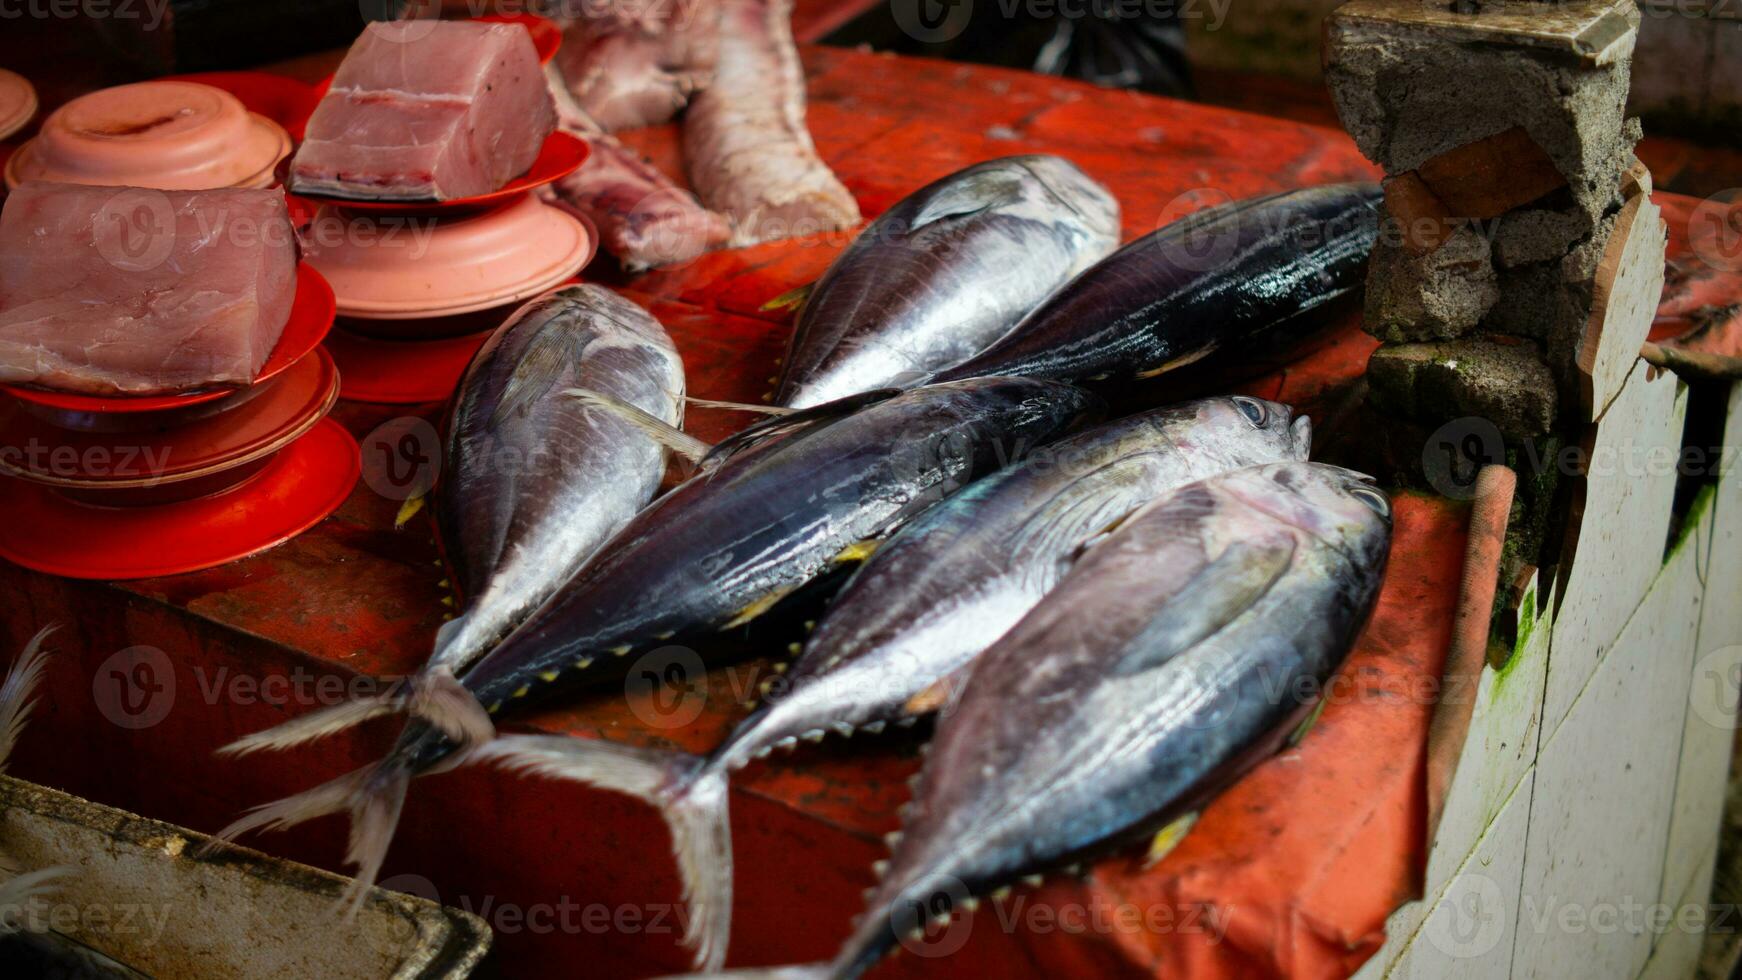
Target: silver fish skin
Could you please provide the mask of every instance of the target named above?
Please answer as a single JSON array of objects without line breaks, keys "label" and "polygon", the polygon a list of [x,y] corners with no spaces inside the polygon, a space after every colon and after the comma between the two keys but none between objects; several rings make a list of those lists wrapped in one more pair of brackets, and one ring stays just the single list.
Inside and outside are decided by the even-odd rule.
[{"label": "silver fish skin", "polygon": [[1390,545],[1390,501],[1358,474],[1322,464],[1289,462],[1241,470],[1187,486],[1147,507],[1090,550],[1055,591],[977,662],[958,706],[940,721],[907,820],[866,916],[828,973],[855,978],[936,914],[1032,872],[1048,870],[1138,838],[1198,804],[1262,758],[1304,714],[1303,685],[1326,682],[1342,663],[1376,601]]},{"label": "silver fish skin", "polygon": [[460,616],[441,629],[430,665],[457,674],[489,650],[566,582],[575,571],[655,496],[665,468],[665,450],[652,439],[610,414],[589,408],[565,390],[580,387],[608,394],[674,426],[681,424],[685,384],[682,361],[662,325],[642,308],[602,286],[576,285],[555,290],[524,305],[486,341],[462,378],[450,419],[445,478],[436,494],[436,513],[465,604]]},{"label": "silver fish skin", "polygon": [[1113,251],[1120,238],[1119,205],[1110,193],[1070,161],[1052,155],[1022,155],[987,161],[942,178],[901,200],[869,225],[818,280],[801,309],[776,393],[777,404],[805,408],[878,387],[916,385],[931,374],[970,359],[1004,335],[1053,291]]},{"label": "silver fish skin", "polygon": [[1082,545],[1145,504],[1185,484],[1239,468],[1308,457],[1311,422],[1284,405],[1245,397],[1220,397],[1155,410],[1101,426],[1044,447],[1017,465],[981,481],[924,513],[880,548],[839,592],[799,658],[785,674],[785,691],[743,722],[710,758],[709,769],[737,769],[784,739],[801,738],[912,718],[909,702],[937,682],[951,680],[1035,607],[1061,581]]}]

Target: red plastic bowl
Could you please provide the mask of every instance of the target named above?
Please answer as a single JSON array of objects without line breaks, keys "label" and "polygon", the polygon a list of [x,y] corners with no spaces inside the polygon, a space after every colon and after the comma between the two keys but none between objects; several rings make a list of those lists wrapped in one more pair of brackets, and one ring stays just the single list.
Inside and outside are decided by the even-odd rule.
[{"label": "red plastic bowl", "polygon": [[[271,380],[314,350],[327,335],[335,319],[336,300],[332,289],[321,274],[305,262],[299,265],[293,309],[278,343],[265,362],[252,387]],[[0,389],[22,401],[58,411],[100,414],[174,411],[230,397],[250,389],[218,388],[168,395],[134,396],[97,396],[10,385]]]},{"label": "red plastic bowl", "polygon": [[321,97],[314,85],[270,72],[236,72],[211,72],[166,76],[163,80],[181,80],[208,85],[228,92],[241,101],[246,108],[278,123],[297,141],[301,141],[308,118]]}]

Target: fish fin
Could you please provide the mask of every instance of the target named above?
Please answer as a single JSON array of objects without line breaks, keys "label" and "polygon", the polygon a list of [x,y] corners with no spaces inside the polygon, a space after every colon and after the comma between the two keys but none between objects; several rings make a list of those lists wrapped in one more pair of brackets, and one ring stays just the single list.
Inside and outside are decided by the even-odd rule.
[{"label": "fish fin", "polygon": [[412,679],[410,697],[405,709],[409,714],[431,725],[461,747],[455,758],[463,756],[467,750],[483,745],[495,738],[494,726],[483,707],[446,666],[421,672]]},{"label": "fish fin", "polygon": [[690,916],[684,941],[694,952],[694,967],[707,973],[719,970],[725,959],[730,932],[733,874],[727,777],[724,770],[709,768],[695,756],[607,742],[556,736],[506,736],[473,753],[472,761],[491,761],[513,770],[561,778],[633,796],[659,809],[668,826]]},{"label": "fish fin", "polygon": [[402,502],[396,514],[394,521],[395,530],[402,528],[418,513],[423,509],[425,502],[425,494],[417,494]]},{"label": "fish fin", "polygon": [[759,309],[760,312],[771,312],[785,310],[800,311],[814,289],[815,282],[805,284],[781,294],[763,304]]},{"label": "fish fin", "polygon": [[1150,379],[1189,365],[1203,359],[1216,351],[1218,344],[1211,343],[1196,351],[1171,360],[1156,368],[1138,373],[1134,376],[1138,379]]},{"label": "fish fin", "polygon": [[988,169],[968,179],[952,181],[931,197],[907,227],[911,232],[945,220],[968,217],[1019,199],[1022,193],[1023,176],[1012,171],[1000,169]]},{"label": "fish fin", "polygon": [[1327,701],[1321,698],[1290,734],[1286,744],[1290,747],[1298,746],[1315,726],[1326,706]]},{"label": "fish fin", "polygon": [[850,544],[835,556],[833,560],[835,564],[861,563],[872,557],[883,542],[877,539],[864,539]]},{"label": "fish fin", "polygon": [[771,416],[789,416],[801,410],[781,406],[767,405],[757,405],[725,401],[709,400],[686,396],[686,402],[694,406],[725,411],[736,411]]},{"label": "fish fin", "polygon": [[376,695],[306,713],[276,726],[238,739],[218,749],[217,755],[238,757],[261,751],[279,751],[335,734],[381,716],[401,711],[409,697],[402,685],[396,685],[388,690]]},{"label": "fish fin", "polygon": [[765,614],[801,587],[799,584],[783,586],[755,600],[745,607],[730,621],[720,628],[723,630],[729,630],[746,624]]},{"label": "fish fin", "polygon": [[785,436],[814,425],[826,424],[902,393],[902,389],[887,388],[856,394],[819,405],[793,411],[788,414],[756,423],[717,444],[702,461],[703,469],[712,468],[732,456],[773,439]]},{"label": "fish fin", "polygon": [[920,716],[945,711],[959,698],[966,685],[972,664],[962,667],[934,681],[909,699],[902,708],[905,715]]},{"label": "fish fin", "polygon": [[40,683],[49,655],[42,647],[48,636],[58,629],[58,624],[51,624],[40,629],[29,641],[0,686],[0,772],[4,772],[6,762],[22,733],[36,704],[35,692]]},{"label": "fish fin", "polygon": [[0,883],[0,935],[19,928],[20,924],[12,919],[12,914],[23,910],[34,899],[54,894],[58,889],[57,881],[76,873],[77,869],[70,866],[53,866],[17,875]]},{"label": "fish fin", "polygon": [[1178,847],[1197,822],[1199,814],[1195,812],[1190,812],[1179,817],[1161,829],[1154,837],[1146,854],[1143,866],[1145,870],[1152,868]]},{"label": "fish fin", "polygon": [[1258,544],[1240,541],[1228,546],[1222,555],[1204,567],[1166,602],[1158,614],[1127,644],[1128,651],[1113,670],[1114,676],[1129,676],[1160,665],[1214,634],[1261,599],[1287,568],[1294,552],[1292,539],[1284,542]]},{"label": "fish fin", "polygon": [[615,397],[587,389],[571,388],[564,392],[581,400],[591,407],[604,411],[649,436],[666,448],[692,463],[698,463],[708,456],[713,447],[654,416]]},{"label": "fish fin", "polygon": [[276,801],[254,807],[214,835],[197,853],[202,856],[212,853],[244,834],[259,830],[279,830],[291,827],[319,817],[347,810],[353,796],[362,789],[379,764],[372,764],[338,777],[304,792]]},{"label": "fish fin", "polygon": [[[571,338],[557,330],[540,329],[528,343],[503,390],[488,423],[489,428],[495,429],[511,417],[524,415],[529,406],[545,396],[579,353]],[[591,341],[593,335],[588,331],[580,347]]]},{"label": "fish fin", "polygon": [[401,816],[411,777],[409,772],[388,762],[374,768],[361,788],[348,802],[351,815],[351,823],[346,862],[358,868],[341,896],[340,905],[346,922],[353,921],[377,880]]}]

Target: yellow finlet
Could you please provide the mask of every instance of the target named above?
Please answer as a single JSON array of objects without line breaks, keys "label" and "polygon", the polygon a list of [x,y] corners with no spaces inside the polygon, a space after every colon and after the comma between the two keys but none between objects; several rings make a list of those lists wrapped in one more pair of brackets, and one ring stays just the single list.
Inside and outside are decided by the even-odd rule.
[{"label": "yellow finlet", "polygon": [[418,494],[403,501],[396,515],[394,525],[396,529],[402,528],[423,508],[425,501],[424,495]]},{"label": "yellow finlet", "polygon": [[731,620],[724,625],[721,629],[730,629],[744,625],[766,613],[790,595],[798,586],[789,585],[756,599],[745,607]]},{"label": "yellow finlet", "polygon": [[1179,817],[1160,830],[1153,839],[1144,862],[1144,868],[1148,869],[1161,861],[1179,845],[1194,826],[1199,816],[1198,812],[1191,812]]},{"label": "yellow finlet", "polygon": [[609,651],[614,655],[619,657],[626,656],[632,649],[630,645],[626,644],[614,647]]},{"label": "yellow finlet", "polygon": [[574,665],[577,670],[586,670],[593,662],[593,657],[581,657],[576,660]]},{"label": "yellow finlet", "polygon": [[525,697],[530,691],[530,686],[523,685],[515,691],[513,692],[512,697],[517,698]]},{"label": "yellow finlet", "polygon": [[779,295],[763,304],[758,312],[771,312],[783,310],[800,310],[814,288],[815,283],[808,283]]},{"label": "yellow finlet", "polygon": [[952,677],[947,676],[934,682],[910,698],[904,706],[904,712],[910,715],[925,715],[941,710],[949,703],[952,695]]},{"label": "yellow finlet", "polygon": [[1139,379],[1149,379],[1189,365],[1210,355],[1216,350],[1218,345],[1212,343],[1199,351],[1180,357],[1165,363],[1159,367],[1148,371],[1140,372],[1135,376]]},{"label": "yellow finlet", "polygon": [[853,562],[862,562],[870,558],[882,543],[874,539],[865,539],[849,545],[834,557],[834,562],[838,564]]},{"label": "yellow finlet", "polygon": [[1301,722],[1289,736],[1287,742],[1289,747],[1297,747],[1315,725],[1324,710],[1327,702],[1322,697],[1308,715]]},{"label": "yellow finlet", "polygon": [[541,679],[548,683],[555,682],[560,676],[560,671],[552,670],[540,674]]}]

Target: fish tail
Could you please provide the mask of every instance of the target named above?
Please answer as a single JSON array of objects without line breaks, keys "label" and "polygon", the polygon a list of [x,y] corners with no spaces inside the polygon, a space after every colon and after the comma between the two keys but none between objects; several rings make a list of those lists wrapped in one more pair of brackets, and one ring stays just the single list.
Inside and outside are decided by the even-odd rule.
[{"label": "fish tail", "polygon": [[280,751],[346,731],[380,716],[402,713],[426,722],[456,742],[466,745],[481,744],[493,738],[493,724],[474,698],[446,667],[427,670],[376,695],[306,713],[272,728],[243,737],[216,750],[220,755],[238,757],[261,751]]},{"label": "fish tail", "polygon": [[0,772],[4,771],[5,763],[22,733],[36,702],[34,695],[50,655],[42,649],[46,638],[59,627],[52,624],[41,628],[26,645],[0,685]]},{"label": "fish tail", "polygon": [[472,756],[478,760],[494,760],[511,769],[575,781],[636,797],[657,808],[667,823],[686,901],[691,910],[684,942],[694,953],[694,968],[704,972],[718,971],[724,963],[730,936],[733,876],[727,772],[694,756],[592,740],[544,736],[510,736],[495,740]]}]

